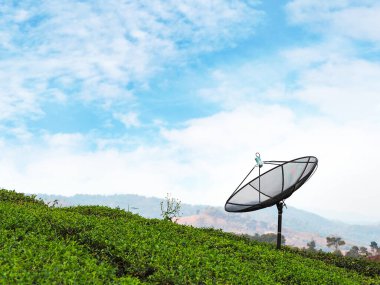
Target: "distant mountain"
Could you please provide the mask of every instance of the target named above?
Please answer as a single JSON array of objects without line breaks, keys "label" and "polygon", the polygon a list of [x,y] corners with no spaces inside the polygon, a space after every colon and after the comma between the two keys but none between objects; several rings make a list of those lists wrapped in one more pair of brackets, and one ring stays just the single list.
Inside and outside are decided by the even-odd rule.
[{"label": "distant mountain", "polygon": [[[283,232],[286,238],[286,244],[301,247],[305,246],[312,238],[317,242],[317,247],[325,249],[325,240],[328,235],[337,235],[342,237],[347,243],[346,248],[355,245],[368,247],[371,241],[380,242],[380,224],[376,225],[352,225],[327,219],[313,213],[292,207],[284,208],[283,223]],[[257,233],[261,234],[271,232],[277,232],[277,209],[273,207],[249,213],[234,214],[225,212],[222,207],[215,207],[200,205],[196,205],[182,204],[181,210],[182,216],[178,222],[199,227],[209,227],[220,228],[226,231],[238,233],[244,233],[253,235]],[[58,205],[64,206],[79,205],[104,205],[112,207],[119,207],[149,218],[161,218],[161,214],[160,203],[163,199],[130,194],[112,195],[77,195],[68,197],[64,196],[50,195],[39,194],[38,196],[46,202],[52,202],[58,199]]]},{"label": "distant mountain", "polygon": [[[122,209],[128,210],[132,212],[148,218],[161,218],[161,212],[160,203],[163,199],[152,197],[147,197],[138,195],[130,194],[101,195],[91,195],[79,194],[72,196],[49,195],[43,194],[38,194],[38,197],[43,199],[46,202],[53,202],[54,200],[58,200],[58,205],[61,206],[88,205],[102,205],[112,207],[119,207]],[[188,216],[200,213],[203,210],[209,207],[209,206],[182,204],[181,211],[183,216]]]},{"label": "distant mountain", "polygon": [[[287,209],[284,209],[283,220],[283,233],[286,238],[286,244],[301,247],[306,247],[306,244],[313,239],[317,242],[317,247],[326,250],[326,237],[330,235],[334,235],[341,236],[346,242],[346,246],[342,248],[347,250],[353,245],[364,246],[368,247],[371,241],[380,241],[380,225],[375,225],[371,226],[365,225],[351,225],[339,222],[329,220],[312,213],[291,207]],[[270,232],[277,233],[277,209],[273,207],[250,213],[233,214],[225,212],[222,208],[209,208],[196,215],[181,218],[179,222],[185,224],[190,224],[199,227],[207,227],[211,226],[235,233],[246,233],[252,235],[256,233],[262,234]]]}]

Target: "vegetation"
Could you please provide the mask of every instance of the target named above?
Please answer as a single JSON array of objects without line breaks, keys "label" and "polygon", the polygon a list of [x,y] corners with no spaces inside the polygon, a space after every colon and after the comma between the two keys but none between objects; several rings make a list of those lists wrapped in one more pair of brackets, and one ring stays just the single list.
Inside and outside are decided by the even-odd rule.
[{"label": "vegetation", "polygon": [[64,208],[48,206],[33,198],[12,191],[0,190],[0,284],[380,284],[380,267],[378,263],[335,256],[331,254],[315,253],[285,247],[280,251],[275,250],[275,245],[263,243],[213,229],[201,229],[170,223],[156,219],[146,219],[132,213],[121,210],[98,206],[83,206]]},{"label": "vegetation", "polygon": [[360,247],[359,250],[359,254],[364,257],[368,257],[370,254],[367,249],[366,247]]},{"label": "vegetation", "polygon": [[[256,233],[254,236],[248,235],[242,235],[252,240],[255,240],[261,242],[269,243],[273,244],[277,244],[277,234],[273,233],[267,233],[260,235]],[[286,240],[284,235],[281,235],[281,245],[285,245]]]},{"label": "vegetation", "polygon": [[346,254],[347,257],[358,258],[362,256],[359,253],[359,247],[354,245],[354,246],[351,247],[351,248]]},{"label": "vegetation", "polygon": [[380,248],[378,246],[377,242],[373,241],[370,244],[371,252],[372,250],[372,255],[375,255],[380,254]]},{"label": "vegetation", "polygon": [[165,221],[175,221],[176,223],[176,218],[180,216],[181,204],[179,200],[172,197],[170,197],[169,193],[168,193],[165,199],[165,201],[160,202],[161,210],[161,215]]},{"label": "vegetation", "polygon": [[336,250],[334,250],[334,254],[338,255],[342,255],[341,251],[339,250],[339,246],[345,245],[345,241],[340,237],[330,236],[326,238],[327,245],[328,247],[332,247]]},{"label": "vegetation", "polygon": [[316,244],[315,240],[311,240],[311,241],[307,243],[307,250],[312,251],[310,252],[315,252],[316,250]]},{"label": "vegetation", "polygon": [[371,261],[367,259],[361,258],[344,257],[340,255],[336,255],[335,253],[326,253],[320,250],[316,252],[311,252],[307,250],[290,247],[285,247],[284,250],[295,253],[308,258],[316,260],[320,260],[328,264],[329,264],[355,271],[359,273],[368,276],[380,277],[380,262]]}]

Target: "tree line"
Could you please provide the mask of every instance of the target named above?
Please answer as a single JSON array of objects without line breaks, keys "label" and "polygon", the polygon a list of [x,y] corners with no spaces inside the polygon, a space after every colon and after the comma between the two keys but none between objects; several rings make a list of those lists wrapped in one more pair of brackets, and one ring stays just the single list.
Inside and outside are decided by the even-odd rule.
[{"label": "tree line", "polygon": [[[354,245],[345,253],[345,257],[346,256],[357,258],[373,256],[377,256],[380,255],[380,249],[376,241],[372,241],[369,245],[369,249],[366,247],[362,246],[358,247],[359,246]],[[346,244],[344,240],[341,237],[337,236],[330,236],[326,237],[326,245],[333,250],[333,253],[337,255],[343,255],[342,250],[341,252],[340,247]],[[316,247],[316,243],[315,240],[311,240],[311,241],[307,243],[307,245],[306,250],[311,251],[317,251]]]}]

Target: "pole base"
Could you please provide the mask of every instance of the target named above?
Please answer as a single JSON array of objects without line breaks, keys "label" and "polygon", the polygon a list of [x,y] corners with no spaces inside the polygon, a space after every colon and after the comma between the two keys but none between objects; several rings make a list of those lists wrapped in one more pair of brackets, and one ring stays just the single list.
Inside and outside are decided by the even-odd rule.
[{"label": "pole base", "polygon": [[284,202],[282,201],[276,204],[278,211],[278,224],[277,241],[277,249],[281,249],[281,245],[282,233],[281,235],[282,227],[282,217]]}]

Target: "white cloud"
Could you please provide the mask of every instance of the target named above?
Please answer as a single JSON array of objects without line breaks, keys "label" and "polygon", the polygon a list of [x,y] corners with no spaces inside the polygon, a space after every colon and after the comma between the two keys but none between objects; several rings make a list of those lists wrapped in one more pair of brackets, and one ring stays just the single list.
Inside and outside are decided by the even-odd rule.
[{"label": "white cloud", "polygon": [[[309,117],[302,120],[289,109],[284,107],[249,104],[201,119],[188,121],[182,129],[164,129],[161,134],[167,142],[148,147],[141,146],[134,150],[110,150],[86,151],[85,143],[89,139],[77,134],[60,134],[45,136],[47,144],[39,147],[25,146],[14,147],[7,145],[1,146],[3,155],[0,160],[0,179],[2,187],[13,188],[19,191],[64,194],[86,193],[95,194],[130,193],[162,197],[168,192],[188,203],[202,203],[222,206],[237,185],[253,165],[255,152],[259,150],[264,160],[274,159],[286,160],[305,155],[316,155],[320,161],[320,165],[314,177],[288,200],[288,204],[329,217],[346,220],[357,220],[369,222],[378,222],[380,218],[378,210],[377,173],[377,162],[380,158],[379,152],[374,151],[380,143],[379,125],[369,124],[362,126],[349,123],[340,124],[318,117]],[[348,211],[351,215],[345,216]]]},{"label": "white cloud", "polygon": [[129,87],[132,82],[135,88],[146,85],[151,76],[171,65],[176,66],[183,65],[201,53],[220,49],[233,45],[237,41],[252,34],[261,16],[256,9],[242,1],[231,2],[226,0],[204,1],[157,1],[112,1],[105,4],[100,1],[91,2],[75,1],[58,2],[44,1],[38,4],[25,1],[16,7],[9,3],[0,4],[0,47],[2,47],[0,63],[0,91],[0,107],[1,119],[15,119],[35,113],[41,114],[44,101],[57,100],[64,103],[66,99],[77,100],[96,101],[108,108],[114,103],[130,103],[134,89]]},{"label": "white cloud", "polygon": [[73,150],[80,150],[85,144],[86,140],[85,136],[79,133],[58,133],[54,134],[46,134],[42,137],[45,143],[50,148],[54,149]]},{"label": "white cloud", "polygon": [[343,0],[325,1],[303,0],[294,0],[287,5],[287,9],[290,21],[295,24],[308,24],[308,27],[317,31],[324,35],[335,36],[346,36],[353,39],[370,41],[379,44],[380,42],[380,36],[377,29],[380,25],[380,19],[378,16],[380,12],[380,5],[378,1],[355,1]]},{"label": "white cloud", "polygon": [[0,158],[1,180],[1,186],[23,192],[50,193],[69,195],[77,193],[102,194],[123,193],[133,193],[145,195],[164,196],[168,190],[175,191],[173,183],[176,174],[182,173],[178,167],[168,159],[168,152],[163,149],[156,148],[146,149],[142,148],[130,153],[112,150],[93,152],[78,151],[78,148],[73,149],[71,145],[67,145],[64,138],[63,145],[61,138],[54,136],[53,140],[59,140],[60,147],[56,148],[54,144],[47,145],[43,148],[39,147],[20,147],[14,148],[9,146],[2,148],[8,152]]},{"label": "white cloud", "polygon": [[322,37],[320,41],[305,47],[301,47],[281,52],[289,68],[297,72],[297,88],[292,92],[292,96],[316,107],[324,114],[335,120],[357,124],[365,124],[375,122],[379,123],[380,113],[380,85],[377,79],[380,75],[380,64],[378,60],[366,58],[367,51],[377,51],[372,48],[363,53],[361,45],[364,40],[378,45],[380,41],[379,33],[377,33],[377,28],[380,24],[378,15],[380,11],[379,1],[324,1],[294,0],[287,5],[287,12],[292,23],[299,25],[307,24],[310,28],[316,30]]},{"label": "white cloud", "polygon": [[[206,118],[196,119],[188,121],[185,128],[177,130],[163,130],[162,135],[173,144],[184,148],[183,152],[194,158],[193,150],[198,152],[202,150],[200,154],[203,157],[215,157],[215,150],[219,153],[223,151],[223,156],[229,156],[239,149],[248,149],[254,152],[255,150],[252,144],[257,144],[270,146],[273,142],[281,140],[285,137],[292,127],[294,117],[292,112],[285,108],[278,106],[268,106],[252,103],[247,103],[229,111],[224,111]],[[265,132],[265,139],[263,134],[265,130],[272,130]]]},{"label": "white cloud", "polygon": [[254,102],[263,102],[269,104],[283,104],[290,105],[294,103],[301,104],[299,110],[306,105],[317,111],[338,120],[355,119],[368,119],[377,120],[380,100],[379,94],[380,86],[377,79],[380,75],[380,62],[363,59],[357,56],[357,51],[349,42],[340,40],[329,40],[306,46],[284,49],[271,56],[249,61],[241,65],[237,64],[211,70],[205,87],[201,87],[197,92],[198,96],[204,100],[214,103],[226,110]]},{"label": "white cloud", "polygon": [[38,96],[31,90],[29,90],[23,86],[24,84],[20,78],[9,69],[5,68],[4,69],[0,68],[0,78],[5,79],[0,82],[0,120],[8,119],[12,118],[17,119],[23,115],[28,114],[32,118],[41,115],[42,113],[38,103]]},{"label": "white cloud", "polygon": [[141,126],[141,122],[140,122],[138,117],[138,113],[134,112],[130,112],[125,114],[121,113],[115,113],[113,117],[123,123],[126,128],[134,127],[138,127]]},{"label": "white cloud", "polygon": [[[274,99],[267,96],[268,90],[286,88],[283,83],[287,72],[289,71],[283,68],[288,67],[283,64],[283,59],[275,55],[270,58],[249,61],[241,65],[234,65],[210,71],[209,79],[206,86],[197,91],[197,95],[204,100],[218,104],[221,108],[228,109],[238,107],[247,103],[247,102],[269,100]],[[234,71],[230,72],[232,68]]]},{"label": "white cloud", "polygon": [[17,10],[13,17],[13,18],[16,23],[23,22],[29,19],[30,17],[30,13],[28,11],[24,10],[20,9],[22,10]]},{"label": "white cloud", "polygon": [[[6,126],[8,127],[0,126],[0,130],[1,134],[5,137],[9,136],[13,138],[14,138],[21,143],[28,143],[33,137],[33,133],[29,131],[27,127],[21,123],[19,123],[12,126]],[[4,138],[4,143],[6,141]]]},{"label": "white cloud", "polygon": [[294,93],[297,97],[319,107],[322,112],[339,120],[375,121],[379,121],[380,115],[380,83],[378,79],[380,76],[380,64],[362,60],[343,60],[336,62],[332,61],[324,63],[317,67],[308,69],[301,74],[299,82],[299,89]]}]

